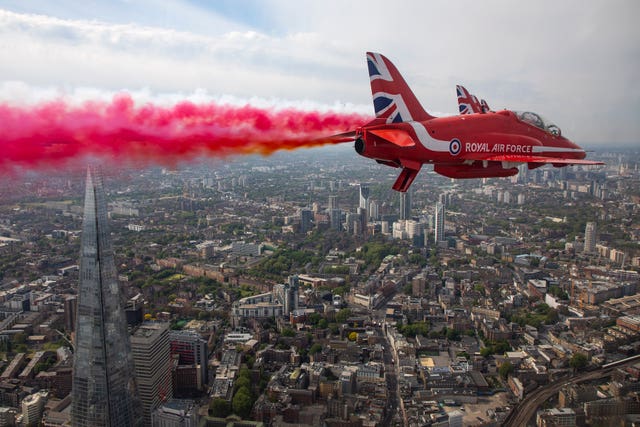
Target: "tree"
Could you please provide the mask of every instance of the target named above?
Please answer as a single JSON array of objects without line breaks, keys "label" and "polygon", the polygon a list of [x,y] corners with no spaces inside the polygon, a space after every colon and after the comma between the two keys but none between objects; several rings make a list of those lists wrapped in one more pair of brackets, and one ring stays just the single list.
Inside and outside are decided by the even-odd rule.
[{"label": "tree", "polygon": [[282,332],[282,336],[287,337],[293,337],[295,336],[295,332],[293,329],[289,328],[284,328]]},{"label": "tree", "polygon": [[309,350],[309,354],[312,355],[322,351],[322,345],[318,343],[316,343],[312,345]]},{"label": "tree", "polygon": [[503,379],[506,380],[511,373],[513,372],[514,368],[511,363],[507,360],[501,364],[501,365],[498,372]]},{"label": "tree", "polygon": [[321,319],[322,318],[320,314],[315,312],[308,315],[309,324],[310,323],[314,325],[318,325],[318,324]]},{"label": "tree", "polygon": [[235,390],[239,390],[240,388],[245,387],[249,390],[251,386],[251,382],[250,378],[249,378],[241,376],[234,382],[234,388]]},{"label": "tree", "polygon": [[214,398],[210,404],[209,409],[209,414],[213,417],[225,418],[231,414],[231,405],[226,399],[218,398]]},{"label": "tree", "polygon": [[460,339],[460,335],[456,330],[452,329],[448,329],[446,335],[447,339],[451,341],[459,341]]},{"label": "tree", "polygon": [[582,370],[586,367],[588,363],[588,359],[587,356],[582,353],[577,352],[572,355],[572,356],[569,361],[569,365],[575,370],[573,371],[578,371]]},{"label": "tree", "polygon": [[250,392],[246,387],[242,387],[238,389],[233,398],[232,403],[233,412],[243,418],[249,418],[253,404],[253,400]]},{"label": "tree", "polygon": [[413,287],[412,283],[408,283],[403,286],[403,293],[407,295],[412,296]]},{"label": "tree", "polygon": [[341,324],[346,322],[347,319],[351,316],[351,312],[349,309],[345,308],[340,310],[336,313],[336,321]]},{"label": "tree", "polygon": [[463,357],[467,359],[468,361],[470,358],[470,356],[466,351],[456,352],[456,357]]}]

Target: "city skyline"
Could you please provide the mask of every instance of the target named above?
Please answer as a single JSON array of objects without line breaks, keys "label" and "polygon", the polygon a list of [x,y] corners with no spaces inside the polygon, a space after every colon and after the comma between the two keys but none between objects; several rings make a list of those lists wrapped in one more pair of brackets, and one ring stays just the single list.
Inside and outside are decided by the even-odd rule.
[{"label": "city skyline", "polygon": [[[218,422],[233,413],[246,423],[275,422],[282,417],[301,424],[348,423],[351,416],[385,425],[410,425],[428,414],[433,423],[507,422],[519,416],[549,420],[582,412],[591,421],[607,401],[622,411],[633,394],[626,394],[634,369],[624,360],[637,354],[639,335],[637,308],[640,264],[638,216],[638,156],[631,154],[597,154],[609,161],[599,169],[542,167],[528,171],[526,184],[516,179],[452,180],[428,172],[413,186],[411,220],[400,220],[400,196],[389,188],[395,173],[336,153],[298,152],[195,167],[110,170],[102,187],[118,283],[126,293],[126,313],[136,339],[139,377],[144,379],[147,418],[180,422]],[[83,221],[82,180],[63,174],[16,183],[3,193],[0,208],[0,306],[6,318],[0,319],[1,349],[8,363],[2,375],[0,419],[38,416],[47,424],[69,419],[73,358],[66,340],[72,334],[73,300],[81,276],[76,262],[82,247]],[[571,400],[572,389],[554,389],[564,375],[599,376],[603,398],[581,404]],[[375,199],[379,218],[367,218],[360,204],[360,183],[368,184],[370,209]],[[585,253],[587,223],[597,223],[594,253]],[[435,243],[436,216],[442,219],[446,240]],[[335,230],[325,210],[336,204]],[[595,395],[595,385],[585,379],[586,397]],[[603,368],[611,363],[627,363],[630,370]],[[547,407],[536,406],[538,393],[544,394]],[[438,202],[446,206],[446,215],[436,215]],[[36,387],[45,393],[25,399]]]}]

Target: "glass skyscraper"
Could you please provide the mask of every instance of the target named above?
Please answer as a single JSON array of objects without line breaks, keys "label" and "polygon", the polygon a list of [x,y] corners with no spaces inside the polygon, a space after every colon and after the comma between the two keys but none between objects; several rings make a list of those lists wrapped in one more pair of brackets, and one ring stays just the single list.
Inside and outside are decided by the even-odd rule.
[{"label": "glass skyscraper", "polygon": [[444,223],[445,209],[443,204],[437,201],[435,209],[435,242],[445,241]]},{"label": "glass skyscraper", "polygon": [[122,298],[117,280],[113,250],[111,246],[107,224],[107,207],[101,178],[88,171],[87,176],[80,262],[80,276],[77,302],[75,347],[73,373],[72,406],[72,425],[76,427],[85,426],[133,426],[140,422],[139,408],[130,343]]}]

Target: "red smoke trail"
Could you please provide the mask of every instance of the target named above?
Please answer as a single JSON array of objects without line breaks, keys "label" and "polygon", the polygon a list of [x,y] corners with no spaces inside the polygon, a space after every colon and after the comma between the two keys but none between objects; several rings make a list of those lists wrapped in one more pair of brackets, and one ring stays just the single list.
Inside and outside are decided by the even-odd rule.
[{"label": "red smoke trail", "polygon": [[278,150],[318,146],[337,142],[325,138],[329,135],[354,129],[371,118],[363,115],[328,112],[312,112],[293,109],[262,109],[247,105],[241,107],[211,103],[207,104],[179,103],[169,108],[150,104],[137,107],[129,95],[118,95],[110,102],[89,102],[73,107],[62,101],[49,102],[29,107],[18,107],[5,104],[0,105],[0,172],[9,172],[17,168],[60,168],[72,166],[88,158],[102,161],[131,162],[172,166],[179,162],[205,156],[214,157],[247,154],[269,155]]}]

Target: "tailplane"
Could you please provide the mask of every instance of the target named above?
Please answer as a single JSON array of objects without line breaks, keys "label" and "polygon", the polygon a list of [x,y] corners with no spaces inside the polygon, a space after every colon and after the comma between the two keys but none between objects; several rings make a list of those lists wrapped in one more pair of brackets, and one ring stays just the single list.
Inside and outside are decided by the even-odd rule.
[{"label": "tailplane", "polygon": [[367,52],[367,62],[369,73],[375,113],[377,119],[384,119],[386,123],[396,123],[412,121],[423,121],[432,119],[433,117],[425,111],[404,79],[392,62],[383,55],[378,53]]}]

